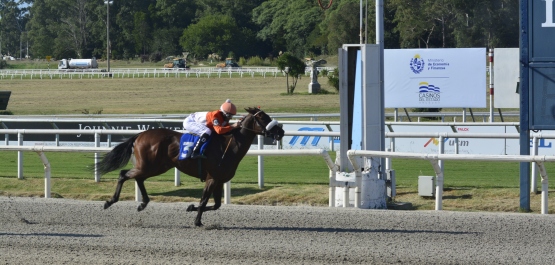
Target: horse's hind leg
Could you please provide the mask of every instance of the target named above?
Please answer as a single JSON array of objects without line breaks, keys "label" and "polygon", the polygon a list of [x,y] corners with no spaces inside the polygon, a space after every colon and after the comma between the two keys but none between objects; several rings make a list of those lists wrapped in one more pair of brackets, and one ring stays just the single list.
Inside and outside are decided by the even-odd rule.
[{"label": "horse's hind leg", "polygon": [[104,206],[104,210],[105,209],[109,208],[112,204],[116,203],[119,199],[122,188],[123,183],[130,178],[126,175],[129,170],[121,170],[119,176],[116,188],[116,190],[113,196],[110,200],[105,202]]},{"label": "horse's hind leg", "polygon": [[146,189],[144,185],[144,179],[136,179],[137,186],[138,186],[142,196],[142,203],[138,206],[137,210],[140,211],[141,211],[145,209],[150,200],[147,194]]}]

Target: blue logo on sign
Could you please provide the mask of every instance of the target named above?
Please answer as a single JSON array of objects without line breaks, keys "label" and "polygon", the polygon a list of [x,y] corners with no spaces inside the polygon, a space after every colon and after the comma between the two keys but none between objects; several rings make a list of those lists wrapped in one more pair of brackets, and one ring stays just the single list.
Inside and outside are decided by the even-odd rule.
[{"label": "blue logo on sign", "polygon": [[412,71],[416,74],[417,74],[421,73],[424,69],[425,65],[424,60],[419,56],[421,55],[417,54],[414,56],[415,57],[410,59],[410,67]]},{"label": "blue logo on sign", "polygon": [[431,92],[440,93],[440,88],[426,82],[420,82],[419,85],[419,92],[422,93],[426,93]]},{"label": "blue logo on sign", "polygon": [[[546,145],[545,139],[539,139],[538,148],[552,148],[552,143],[550,142],[547,144]],[[530,140],[530,147],[533,147],[533,140]]]},{"label": "blue logo on sign", "polygon": [[420,82],[419,85],[419,102],[422,103],[433,103],[431,102],[439,103],[440,99],[440,88],[428,83],[429,82]]},{"label": "blue logo on sign", "polygon": [[[315,128],[303,127],[298,130],[299,131],[324,131],[324,129],[322,128]],[[305,146],[310,138],[312,136],[303,136],[303,137],[300,143],[303,146]],[[312,141],[311,144],[313,146],[317,146],[318,143],[320,139],[320,136],[315,136]],[[299,136],[295,136],[290,140],[289,145],[295,145],[299,138]]]}]

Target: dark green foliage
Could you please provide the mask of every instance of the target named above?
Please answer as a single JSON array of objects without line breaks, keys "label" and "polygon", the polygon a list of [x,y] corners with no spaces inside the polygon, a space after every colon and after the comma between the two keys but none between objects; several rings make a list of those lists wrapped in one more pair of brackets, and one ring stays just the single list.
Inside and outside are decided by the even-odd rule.
[{"label": "dark green foliage", "polygon": [[[124,0],[112,1],[109,14],[103,1],[79,0],[34,1],[30,0],[2,0],[0,4],[0,25],[1,53],[23,58],[27,53],[26,46],[29,45],[29,55],[33,58],[90,58],[107,59],[107,25],[110,26],[110,47],[112,59],[126,59],[158,53],[164,58],[168,56],[180,56],[182,52],[189,52],[196,58],[204,58],[211,53],[217,53],[225,58],[232,51],[236,58],[258,56],[262,58],[276,57],[280,52],[290,52],[300,58],[318,56],[324,54],[336,54],[338,48],[347,43],[360,43],[360,0],[334,0],[331,7],[323,12],[314,0],[246,0],[240,1],[218,0]],[[519,35],[519,2],[514,0],[493,0],[489,1],[467,0],[423,0],[419,1],[392,0],[384,2],[384,42],[386,48],[518,47]],[[375,4],[369,1],[362,33],[364,43],[375,43]],[[31,4],[26,7],[21,2]]]},{"label": "dark green foliage", "polygon": [[192,24],[184,30],[180,42],[182,47],[198,57],[203,58],[210,54],[215,53],[225,58],[230,53],[234,47],[238,47],[244,39],[238,26],[233,18],[229,16],[214,15],[210,15],[200,19],[197,24]]},{"label": "dark green foliage", "polygon": [[[415,112],[441,112],[442,108],[413,108],[412,111]],[[425,118],[424,119],[436,120],[441,119],[440,117],[436,116],[433,117]]]},{"label": "dark green foliage", "polygon": [[328,78],[328,84],[335,88],[338,93],[339,91],[339,72],[338,68],[335,68],[332,73],[327,76]]}]

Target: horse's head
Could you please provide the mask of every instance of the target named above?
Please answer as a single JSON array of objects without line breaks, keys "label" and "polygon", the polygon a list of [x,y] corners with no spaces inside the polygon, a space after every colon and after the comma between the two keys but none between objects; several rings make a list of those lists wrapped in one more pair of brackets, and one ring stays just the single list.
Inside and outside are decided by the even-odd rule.
[{"label": "horse's head", "polygon": [[[272,120],[272,118],[259,108],[250,108],[244,108],[250,115],[251,119],[249,116],[245,117],[243,121],[240,122],[242,127],[248,130],[254,131],[257,134],[264,135],[264,136],[273,138],[274,142],[281,139],[284,135],[284,131],[278,124],[277,120]],[[252,121],[249,120],[252,119]]]}]

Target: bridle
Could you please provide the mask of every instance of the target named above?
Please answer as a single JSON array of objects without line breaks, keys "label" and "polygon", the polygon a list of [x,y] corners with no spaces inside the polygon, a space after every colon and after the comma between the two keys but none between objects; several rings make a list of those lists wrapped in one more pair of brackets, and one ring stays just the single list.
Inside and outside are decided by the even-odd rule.
[{"label": "bridle", "polygon": [[[267,137],[271,137],[273,133],[271,133],[272,128],[278,124],[277,120],[272,120],[268,125],[264,126],[262,125],[257,116],[259,114],[263,112],[264,111],[260,110],[259,111],[252,115],[255,121],[255,124],[253,124],[253,128],[244,127],[242,123],[244,122],[245,116],[238,120],[237,127],[243,129],[254,132],[256,134],[263,135]],[[219,165],[217,166],[220,166],[221,162],[223,159],[228,150],[230,145],[233,138],[231,138],[228,143],[225,149],[223,154]],[[256,130],[256,126],[262,130]],[[276,142],[276,138],[274,135],[274,143]]]},{"label": "bridle", "polygon": [[[255,124],[253,124],[253,128],[244,127],[241,122],[243,122],[245,117],[241,118],[238,123],[238,127],[239,126],[243,129],[244,129],[255,132],[255,134],[263,135],[267,137],[270,137],[272,133],[270,132],[272,128],[278,124],[277,120],[272,120],[268,125],[264,126],[260,121],[258,115],[264,111],[260,110],[259,111],[252,115],[255,121]],[[256,125],[260,129],[258,130],[254,129]]]}]

